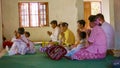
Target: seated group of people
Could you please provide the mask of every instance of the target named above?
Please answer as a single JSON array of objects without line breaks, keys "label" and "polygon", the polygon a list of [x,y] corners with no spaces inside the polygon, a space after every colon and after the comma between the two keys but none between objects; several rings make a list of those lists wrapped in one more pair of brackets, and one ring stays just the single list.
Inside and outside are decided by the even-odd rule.
[{"label": "seated group of people", "polygon": [[[6,41],[5,39],[4,41],[3,44],[5,44],[5,45],[3,45],[4,49],[3,49],[4,53],[1,53],[1,58],[5,53],[8,52],[8,54],[9,56],[12,56],[12,55],[17,55],[17,54],[20,54],[20,55],[25,55],[25,54],[30,53],[30,54],[34,54],[36,52],[36,49],[35,49],[33,42],[32,42],[28,39],[30,35],[30,33],[26,31],[25,30],[23,27],[19,27],[17,31],[15,31],[15,36],[12,39],[11,41]],[[11,43],[11,44],[8,44],[8,43]],[[9,45],[10,47],[8,47]],[[8,45],[7,44],[8,44]]]},{"label": "seated group of people", "polygon": [[[114,48],[114,31],[110,24],[109,25],[106,21],[105,23],[104,16],[102,14],[98,14],[96,15],[90,15],[88,19],[89,19],[90,23],[90,29],[87,29],[85,26],[86,22],[83,20],[78,20],[77,23],[78,27],[77,32],[77,40],[75,40],[75,38],[74,34],[68,27],[68,23],[64,22],[62,22],[58,25],[57,21],[55,20],[51,21],[51,27],[53,28],[53,32],[49,31],[47,31],[47,32],[51,39],[47,47],[55,45],[56,41],[58,44],[56,45],[60,45],[62,46],[67,50],[67,54],[65,56],[73,60],[76,59],[76,60],[93,59],[100,59],[105,58],[107,50],[110,50]],[[12,46],[9,51],[7,48],[7,50],[9,55],[14,55],[19,54],[23,55],[27,53],[32,53],[32,54],[36,52],[34,45],[25,35],[25,29],[20,27],[16,33],[15,40],[14,38]]]},{"label": "seated group of people", "polygon": [[86,22],[83,20],[78,20],[77,23],[78,27],[77,32],[77,39],[75,42],[75,37],[73,32],[68,28],[68,23],[64,22],[62,22],[58,25],[56,20],[51,21],[51,25],[54,30],[53,32],[47,31],[49,32],[47,32],[51,39],[52,44],[48,44],[51,45],[49,46],[54,45],[53,42],[57,42],[65,48],[66,48],[67,52],[67,54],[65,56],[71,59],[81,60],[88,59],[100,59],[105,58],[107,51],[107,50],[111,50],[114,49],[114,30],[110,24],[106,22],[105,23],[104,16],[100,13],[96,15],[90,15],[88,19],[89,19],[90,23],[89,22],[90,29],[87,29],[85,26]]}]

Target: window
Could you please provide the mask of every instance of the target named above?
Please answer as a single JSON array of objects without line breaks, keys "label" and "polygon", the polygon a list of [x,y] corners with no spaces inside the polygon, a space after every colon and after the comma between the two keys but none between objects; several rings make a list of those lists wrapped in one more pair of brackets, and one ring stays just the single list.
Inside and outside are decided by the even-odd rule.
[{"label": "window", "polygon": [[18,3],[19,9],[19,18],[20,26],[23,27],[36,27],[47,26],[48,24],[48,2],[20,2]]},{"label": "window", "polygon": [[94,2],[91,2],[91,14],[94,15],[98,13],[99,13],[103,12],[101,10],[101,2],[100,1],[96,2],[98,1]]}]

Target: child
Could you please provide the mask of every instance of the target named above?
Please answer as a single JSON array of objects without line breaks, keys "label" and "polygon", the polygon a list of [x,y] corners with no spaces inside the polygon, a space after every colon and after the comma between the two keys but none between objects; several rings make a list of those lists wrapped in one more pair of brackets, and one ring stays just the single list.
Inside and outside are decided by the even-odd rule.
[{"label": "child", "polygon": [[30,53],[35,52],[35,48],[33,42],[29,39],[30,35],[30,32],[26,31],[25,30],[25,35],[27,39],[27,40],[30,42],[28,43],[33,45],[28,48],[31,49],[27,52]]},{"label": "child", "polygon": [[11,55],[9,56],[19,54],[23,55],[27,53],[35,53],[35,51],[34,44],[26,38],[24,34],[25,32],[25,31],[23,27],[19,27],[21,28],[18,28],[18,30],[16,34],[16,38],[13,42],[13,44],[9,51],[7,50],[9,55]]},{"label": "child", "polygon": [[26,30],[25,35],[28,39],[30,37],[30,33],[27,31]]},{"label": "child", "polygon": [[75,47],[70,50],[70,52],[68,49],[68,53],[65,55],[69,57],[71,56],[76,52],[85,46],[86,42],[86,32],[82,31],[84,32],[81,32],[79,38],[80,36],[80,44],[79,44]]}]

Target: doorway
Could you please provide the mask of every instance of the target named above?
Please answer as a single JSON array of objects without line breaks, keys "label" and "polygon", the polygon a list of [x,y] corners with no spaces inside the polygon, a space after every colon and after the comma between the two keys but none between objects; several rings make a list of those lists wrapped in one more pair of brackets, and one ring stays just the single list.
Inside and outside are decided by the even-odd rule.
[{"label": "doorway", "polygon": [[89,22],[88,17],[91,15],[96,15],[98,13],[102,13],[102,8],[101,1],[84,1],[84,19],[86,22],[86,28],[91,28],[89,26]]}]

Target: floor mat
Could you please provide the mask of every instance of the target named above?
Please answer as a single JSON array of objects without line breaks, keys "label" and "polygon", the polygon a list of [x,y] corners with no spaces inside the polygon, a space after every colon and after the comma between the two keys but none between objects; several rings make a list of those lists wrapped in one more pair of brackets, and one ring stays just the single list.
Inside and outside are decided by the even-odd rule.
[{"label": "floor mat", "polygon": [[[108,55],[105,59],[97,60],[83,60],[79,61],[75,60],[70,60],[63,58],[62,59],[58,61],[52,60],[51,59],[47,57],[47,55],[43,53],[37,52],[36,54],[32,55],[29,54],[25,55],[20,55],[10,56],[6,55],[1,58],[0,61],[0,68],[112,68],[111,64],[114,59],[116,59],[116,58],[110,55]],[[37,50],[38,52],[38,48],[39,48],[37,45]]]}]

